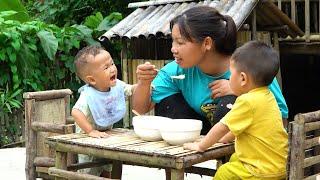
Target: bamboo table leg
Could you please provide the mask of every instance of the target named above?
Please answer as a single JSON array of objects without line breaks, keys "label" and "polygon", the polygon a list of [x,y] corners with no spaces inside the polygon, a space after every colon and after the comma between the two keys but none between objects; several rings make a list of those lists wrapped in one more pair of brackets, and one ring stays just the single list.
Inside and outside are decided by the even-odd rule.
[{"label": "bamboo table leg", "polygon": [[165,168],[166,180],[171,180],[171,169],[169,168]]},{"label": "bamboo table leg", "polygon": [[180,170],[176,169],[171,169],[171,180],[184,180],[184,169],[178,169]]},{"label": "bamboo table leg", "polygon": [[[66,170],[67,170],[67,153],[65,152],[56,151],[56,156],[55,161],[56,159],[55,167],[59,169]],[[64,178],[56,177],[55,176],[55,180],[64,180]]]},{"label": "bamboo table leg", "polygon": [[121,179],[122,173],[122,162],[120,161],[113,161],[112,174],[111,173],[112,179]]}]

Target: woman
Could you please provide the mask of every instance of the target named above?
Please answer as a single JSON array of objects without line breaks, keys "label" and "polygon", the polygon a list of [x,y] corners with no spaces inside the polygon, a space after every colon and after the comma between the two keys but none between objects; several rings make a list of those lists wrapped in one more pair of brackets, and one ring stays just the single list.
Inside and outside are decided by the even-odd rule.
[{"label": "woman", "polygon": [[[198,6],[188,10],[174,18],[170,23],[173,41],[171,50],[175,59],[176,60],[169,63],[158,72],[152,64],[148,62],[137,67],[137,72],[138,84],[133,95],[133,108],[140,113],[145,113],[156,107],[156,114],[173,118],[197,118],[203,120],[203,129],[202,134],[206,134],[214,124],[230,110],[235,99],[229,85],[228,80],[230,76],[229,65],[229,60],[236,47],[236,25],[231,17],[222,15],[212,7],[202,6]],[[288,118],[288,111],[286,103],[276,80],[275,79],[269,87],[275,96],[284,119]],[[183,79],[175,79],[171,76],[186,77]]]}]

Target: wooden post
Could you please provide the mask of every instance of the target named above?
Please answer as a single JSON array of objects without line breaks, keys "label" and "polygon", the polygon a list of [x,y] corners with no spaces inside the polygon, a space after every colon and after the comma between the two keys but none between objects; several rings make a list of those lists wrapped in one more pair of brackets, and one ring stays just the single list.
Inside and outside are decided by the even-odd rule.
[{"label": "wooden post", "polygon": [[309,0],[305,0],[305,30],[306,42],[310,42],[310,2]]},{"label": "wooden post", "polygon": [[[67,153],[65,152],[56,151],[55,166],[58,169],[67,170]],[[65,178],[55,177],[55,180],[62,180]]]},{"label": "wooden post", "polygon": [[120,161],[113,161],[112,174],[112,179],[121,179],[122,173],[122,162]]},{"label": "wooden post", "polygon": [[278,7],[281,11],[282,7],[281,0],[278,0]]},{"label": "wooden post", "polygon": [[[122,80],[127,83],[131,83],[129,81],[128,75],[128,59],[127,55],[128,51],[127,43],[124,39],[122,42],[123,49],[121,51],[121,58],[122,76]],[[127,128],[130,127],[130,120],[131,114],[130,116],[131,110],[130,112],[131,107],[131,103],[129,99],[127,102],[126,100],[126,104],[127,110],[125,116],[123,119],[123,127]]]},{"label": "wooden post", "polygon": [[184,180],[184,170],[182,169],[171,169],[171,180]]},{"label": "wooden post", "polygon": [[[277,32],[273,32],[273,41],[274,49],[278,52],[279,56],[279,60],[280,62],[280,57],[279,42],[278,34]],[[282,90],[282,80],[281,71],[281,67],[280,65],[279,70],[276,76],[277,79],[281,90]]]},{"label": "wooden post", "polygon": [[[304,146],[305,133],[304,132],[304,123],[302,119],[301,118],[301,114],[299,114],[295,116],[295,120],[292,124],[292,133],[291,150],[290,159],[290,163],[289,175],[289,179],[303,179],[304,174],[303,163],[305,155]],[[299,162],[301,163],[296,163]]]},{"label": "wooden post", "polygon": [[36,136],[36,132],[35,132],[31,129],[31,125],[34,119],[34,112],[35,100],[33,99],[29,100],[25,100],[25,125],[26,131],[25,129],[26,136],[25,134],[26,142],[26,162],[25,167],[26,179],[28,180],[32,180],[36,179],[36,169],[33,162],[35,157],[36,157],[36,143],[37,141]]},{"label": "wooden post", "polygon": [[295,24],[296,22],[296,9],[295,0],[291,0],[291,19]]},{"label": "wooden post", "polygon": [[[317,3],[315,2],[311,2],[313,7],[312,10],[313,8],[312,15],[314,20],[314,24],[313,26],[315,30],[315,32],[319,32],[319,28],[318,30],[319,25],[319,21],[317,11]],[[320,2],[319,3],[320,5]]]},{"label": "wooden post", "polygon": [[256,11],[255,8],[252,12],[252,20],[251,24],[252,28],[252,40],[256,40],[257,38],[257,32],[256,17]]}]

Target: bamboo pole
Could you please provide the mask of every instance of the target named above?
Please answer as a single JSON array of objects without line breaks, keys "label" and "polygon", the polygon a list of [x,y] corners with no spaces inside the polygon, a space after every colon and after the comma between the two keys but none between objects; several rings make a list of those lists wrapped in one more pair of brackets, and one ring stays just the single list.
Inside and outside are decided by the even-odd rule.
[{"label": "bamboo pole", "polygon": [[296,9],[295,0],[291,0],[291,19],[295,24],[296,22]]},{"label": "bamboo pole", "polygon": [[[66,170],[67,170],[67,153],[65,152],[56,151],[55,156],[56,154],[55,162],[55,166],[57,169]],[[62,180],[66,178],[60,178],[59,176],[54,179],[56,180]],[[64,177],[63,175],[62,177]]]},{"label": "bamboo pole", "polygon": [[37,121],[33,122],[32,121],[31,126],[32,130],[36,131],[47,132],[59,133],[60,134],[72,133],[72,132],[75,127],[75,125],[73,124],[66,125],[62,124],[57,124],[42,122],[35,122]]},{"label": "bamboo pole", "polygon": [[45,157],[36,157],[34,160],[34,166],[47,167],[51,167],[55,166],[55,160],[53,158]]},{"label": "bamboo pole", "polygon": [[[278,52],[279,58],[279,62],[280,60],[280,54],[279,41],[278,34],[277,32],[273,32],[273,43],[274,49]],[[279,70],[276,76],[277,79],[281,90],[282,90],[282,81],[281,70],[281,66],[279,66]]]},{"label": "bamboo pole", "polygon": [[49,168],[48,173],[53,176],[67,178],[65,179],[76,180],[111,180],[107,178],[99,177],[93,175],[85,174],[77,172],[73,172],[60,169],[54,167],[50,167],[52,168]]},{"label": "bamboo pole", "polygon": [[252,30],[252,40],[256,40],[257,38],[257,31],[256,16],[256,11],[255,8],[252,12],[252,18],[251,22]]},{"label": "bamboo pole", "polygon": [[[312,2],[310,0],[310,3],[312,3],[313,8],[311,9],[313,9],[312,14],[314,20],[314,24],[313,24],[315,31],[315,32],[319,32],[319,28],[318,30],[319,25],[319,21],[317,13],[317,4],[316,2]],[[320,5],[320,2],[319,3]]]},{"label": "bamboo pole", "polygon": [[281,0],[278,0],[278,7],[281,11],[282,7],[282,3]]},{"label": "bamboo pole", "polygon": [[310,2],[309,0],[305,0],[305,30],[306,42],[310,42]]},{"label": "bamboo pole", "polygon": [[[122,42],[123,48],[121,51],[121,58],[122,76],[122,80],[127,83],[129,84],[130,83],[129,80],[128,76],[129,76],[128,72],[130,71],[127,69],[131,67],[128,67],[128,46],[127,42],[123,40]],[[130,112],[132,111],[128,110],[131,108],[130,101],[130,100],[125,102],[127,110],[124,118],[123,119],[123,127],[127,128],[128,127],[130,126]]]}]

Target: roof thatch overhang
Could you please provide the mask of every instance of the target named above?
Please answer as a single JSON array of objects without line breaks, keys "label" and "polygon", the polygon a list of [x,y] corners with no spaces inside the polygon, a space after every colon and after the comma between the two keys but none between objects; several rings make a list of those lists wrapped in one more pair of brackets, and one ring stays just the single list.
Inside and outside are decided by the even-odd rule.
[{"label": "roof thatch overhang", "polygon": [[239,30],[255,8],[258,30],[274,31],[278,31],[281,38],[282,37],[290,36],[292,37],[301,36],[304,34],[298,26],[290,20],[290,18],[275,6],[271,0],[207,0],[203,1],[183,0],[155,0],[153,1],[131,3],[127,6],[130,8],[136,8],[134,11],[100,37],[100,41],[109,40],[116,40],[123,39],[125,40],[137,38],[170,38],[171,31],[170,33],[169,23],[175,16],[192,7],[202,5],[214,7],[221,13],[232,17],[235,22],[238,29]]}]

